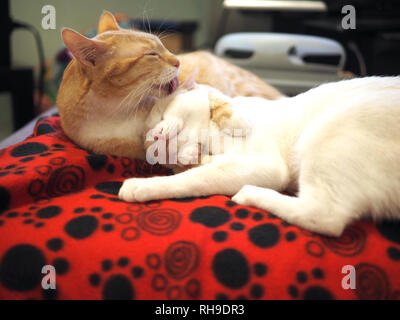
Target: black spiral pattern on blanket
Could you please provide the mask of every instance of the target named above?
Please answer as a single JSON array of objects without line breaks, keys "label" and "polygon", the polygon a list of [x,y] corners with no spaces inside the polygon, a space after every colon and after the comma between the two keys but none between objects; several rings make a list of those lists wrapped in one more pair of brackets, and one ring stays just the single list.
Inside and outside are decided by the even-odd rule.
[{"label": "black spiral pattern on blanket", "polygon": [[340,238],[321,237],[322,242],[326,246],[332,251],[337,254],[341,256],[349,257],[351,256],[355,256],[359,254],[364,250],[366,242],[366,234],[364,230],[358,227],[354,226],[349,226],[344,232]]},{"label": "black spiral pattern on blanket", "polygon": [[193,272],[196,268],[199,262],[199,251],[195,243],[186,241],[179,241],[172,244],[167,250],[165,254],[165,267],[167,272],[169,276],[175,279],[179,280],[184,278]]},{"label": "black spiral pattern on blanket", "polygon": [[179,227],[181,219],[181,215],[178,211],[171,209],[154,209],[149,211],[143,212],[138,215],[136,219],[137,223],[141,229],[154,235],[160,236],[164,236],[170,234]]},{"label": "black spiral pattern on blanket", "polygon": [[390,292],[390,284],[387,276],[384,270],[377,266],[372,264],[364,263],[360,263],[355,267],[356,271],[356,294],[359,299],[368,300],[373,300],[388,299]]},{"label": "black spiral pattern on blanket", "polygon": [[61,196],[63,195],[80,191],[84,188],[85,182],[85,173],[83,169],[77,166],[72,165],[64,167],[58,169],[53,172],[48,182],[46,191],[47,191],[48,196],[53,197]]}]

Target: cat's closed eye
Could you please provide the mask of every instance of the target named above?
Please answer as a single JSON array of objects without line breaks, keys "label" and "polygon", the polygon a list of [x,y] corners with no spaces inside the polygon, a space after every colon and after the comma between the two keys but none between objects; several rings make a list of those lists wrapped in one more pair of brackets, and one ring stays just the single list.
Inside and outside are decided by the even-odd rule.
[{"label": "cat's closed eye", "polygon": [[160,55],[158,53],[154,51],[149,51],[151,52],[146,53],[146,55],[151,56],[157,57]]}]

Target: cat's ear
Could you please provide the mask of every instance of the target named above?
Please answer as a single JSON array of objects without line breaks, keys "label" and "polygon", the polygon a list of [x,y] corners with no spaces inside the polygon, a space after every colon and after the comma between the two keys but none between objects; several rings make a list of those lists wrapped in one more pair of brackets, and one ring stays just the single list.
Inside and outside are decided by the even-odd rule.
[{"label": "cat's ear", "polygon": [[118,24],[114,16],[111,12],[105,11],[104,11],[101,16],[99,21],[98,28],[98,34],[108,31],[115,31],[120,29]]},{"label": "cat's ear", "polygon": [[99,57],[107,51],[108,45],[101,41],[90,39],[71,29],[67,28],[62,28],[62,38],[66,46],[71,52],[78,61],[84,65],[89,66],[94,66]]},{"label": "cat's ear", "polygon": [[195,81],[198,71],[197,69],[196,71],[191,74],[180,84],[180,88],[183,88],[189,90],[195,89],[194,88],[196,84],[196,81]]}]

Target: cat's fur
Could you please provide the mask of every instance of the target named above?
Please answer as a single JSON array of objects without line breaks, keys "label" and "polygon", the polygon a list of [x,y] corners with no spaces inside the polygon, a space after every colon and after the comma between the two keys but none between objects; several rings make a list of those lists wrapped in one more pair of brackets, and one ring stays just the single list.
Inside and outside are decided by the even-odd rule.
[{"label": "cat's fur", "polygon": [[230,97],[243,96],[251,96],[262,97],[271,100],[275,100],[283,97],[283,94],[273,87],[269,85],[252,73],[244,69],[238,67],[206,51],[196,51],[194,52],[178,55],[181,65],[178,78],[182,83],[194,73],[196,83],[208,85],[219,90]]},{"label": "cat's fur", "polygon": [[[157,99],[167,96],[175,90],[179,68],[181,67],[180,79],[183,84],[193,74],[197,83],[208,83],[229,95],[255,95],[266,96],[272,99],[281,97],[280,93],[255,76],[205,52],[199,52],[182,56],[182,67],[178,58],[167,50],[156,36],[139,31],[120,29],[112,13],[104,12],[100,18],[97,37],[89,39],[70,29],[63,29],[62,36],[65,44],[71,51],[75,57],[67,67],[58,93],[57,102],[63,130],[75,143],[96,153],[111,154],[144,159],[145,153],[142,140],[145,129],[145,121]],[[230,113],[229,109],[225,111],[226,115]],[[247,85],[239,85],[246,81]]]},{"label": "cat's fur", "polygon": [[[260,98],[240,97],[228,100],[234,105],[235,114],[240,114],[253,124],[252,131],[247,137],[246,153],[234,149],[224,150],[224,154],[214,155],[208,163],[173,176],[129,179],[124,182],[119,194],[120,198],[127,201],[145,201],[157,199],[212,195],[217,194],[234,195],[233,200],[240,204],[254,206],[267,210],[289,222],[314,232],[338,237],[347,225],[362,218],[383,219],[400,219],[400,77],[369,77],[326,84],[292,98],[270,101]],[[288,196],[278,192],[283,191],[297,191],[297,197]]]}]

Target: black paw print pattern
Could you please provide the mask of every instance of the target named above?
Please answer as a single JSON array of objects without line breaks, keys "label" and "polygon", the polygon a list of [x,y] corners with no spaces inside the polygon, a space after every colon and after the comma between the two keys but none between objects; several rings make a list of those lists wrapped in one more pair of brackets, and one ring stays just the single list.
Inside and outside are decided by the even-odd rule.
[{"label": "black paw print pattern", "polygon": [[[219,252],[214,258],[212,267],[215,276],[219,283],[232,290],[232,291],[240,289],[242,293],[238,295],[234,295],[231,293],[220,292],[216,294],[215,299],[220,300],[237,299],[235,300],[261,299],[265,298],[266,291],[265,278],[268,273],[268,266],[263,262],[257,262],[252,265],[252,267],[248,266],[246,259],[240,252],[234,249],[226,249]],[[230,273],[225,271],[231,269]]]},{"label": "black paw print pattern", "polygon": [[[297,271],[295,279],[297,284],[292,284],[287,287],[287,291],[289,295],[292,299],[317,300],[330,300],[334,299],[333,295],[329,290],[322,286],[318,284],[318,281],[321,281],[325,279],[325,273],[321,268],[317,267],[312,269],[310,273],[303,271]],[[315,284],[310,284],[310,282],[317,283]]]},{"label": "black paw print pattern", "polygon": [[[25,174],[25,172],[26,166],[20,166],[16,164],[12,164],[4,167],[0,167],[0,177],[6,176],[10,174],[16,175],[20,175]],[[29,158],[20,159],[22,160],[26,160],[22,162],[26,162],[28,161],[27,159]],[[32,160],[34,158],[28,157]]]},{"label": "black paw print pattern", "polygon": [[[200,224],[208,228],[218,229],[212,235],[212,240],[219,243],[226,242],[229,238],[230,234],[240,232],[247,232],[249,240],[257,247],[262,248],[267,248],[276,247],[283,238],[288,242],[294,242],[298,236],[295,229],[286,232],[286,229],[292,225],[277,218],[276,215],[263,213],[258,211],[252,212],[248,209],[244,208],[239,208],[235,210],[233,214],[223,208],[215,206],[203,206],[197,208],[191,212],[190,217],[191,222]],[[246,219],[251,219],[258,224],[250,228],[246,229]],[[228,200],[225,204],[229,209],[237,206],[235,202]],[[283,227],[279,228],[278,222]],[[228,226],[228,230],[225,229],[224,226]]]},{"label": "black paw print pattern", "polygon": [[37,206],[31,206],[26,209],[28,210],[20,211],[12,211],[5,213],[0,221],[0,227],[5,225],[9,220],[19,220],[23,226],[30,226],[37,229],[45,226],[49,219],[55,218],[61,214],[62,214],[63,210],[60,206],[54,206],[50,205],[48,206],[39,207]]},{"label": "black paw print pattern", "polygon": [[130,257],[122,256],[116,261],[109,259],[104,259],[100,265],[101,271],[92,273],[88,277],[89,284],[93,287],[101,287],[101,298],[107,300],[129,300],[137,298],[137,294],[135,290],[134,281],[143,277],[144,273],[144,269],[140,266],[136,265],[132,265]]},{"label": "black paw print pattern", "polygon": [[[221,206],[200,206],[194,209],[190,214],[189,218],[192,223],[200,224],[205,227],[214,230],[211,235],[213,241],[222,245],[228,242],[237,235],[244,234],[254,248],[266,250],[277,247],[281,242],[294,243],[298,237],[297,228],[290,228],[290,224],[279,219],[275,215],[239,206],[233,201],[229,200],[225,202],[226,209]],[[230,290],[217,292],[214,298],[219,300],[234,299],[244,300],[245,299],[262,299],[266,297],[267,289],[263,282],[269,268],[265,262],[257,261],[252,264],[249,260],[244,252],[233,248],[218,250],[212,259],[212,268],[215,279],[226,288]],[[235,290],[240,290],[240,294],[234,294]],[[185,201],[194,201],[194,199],[188,199]]]}]

